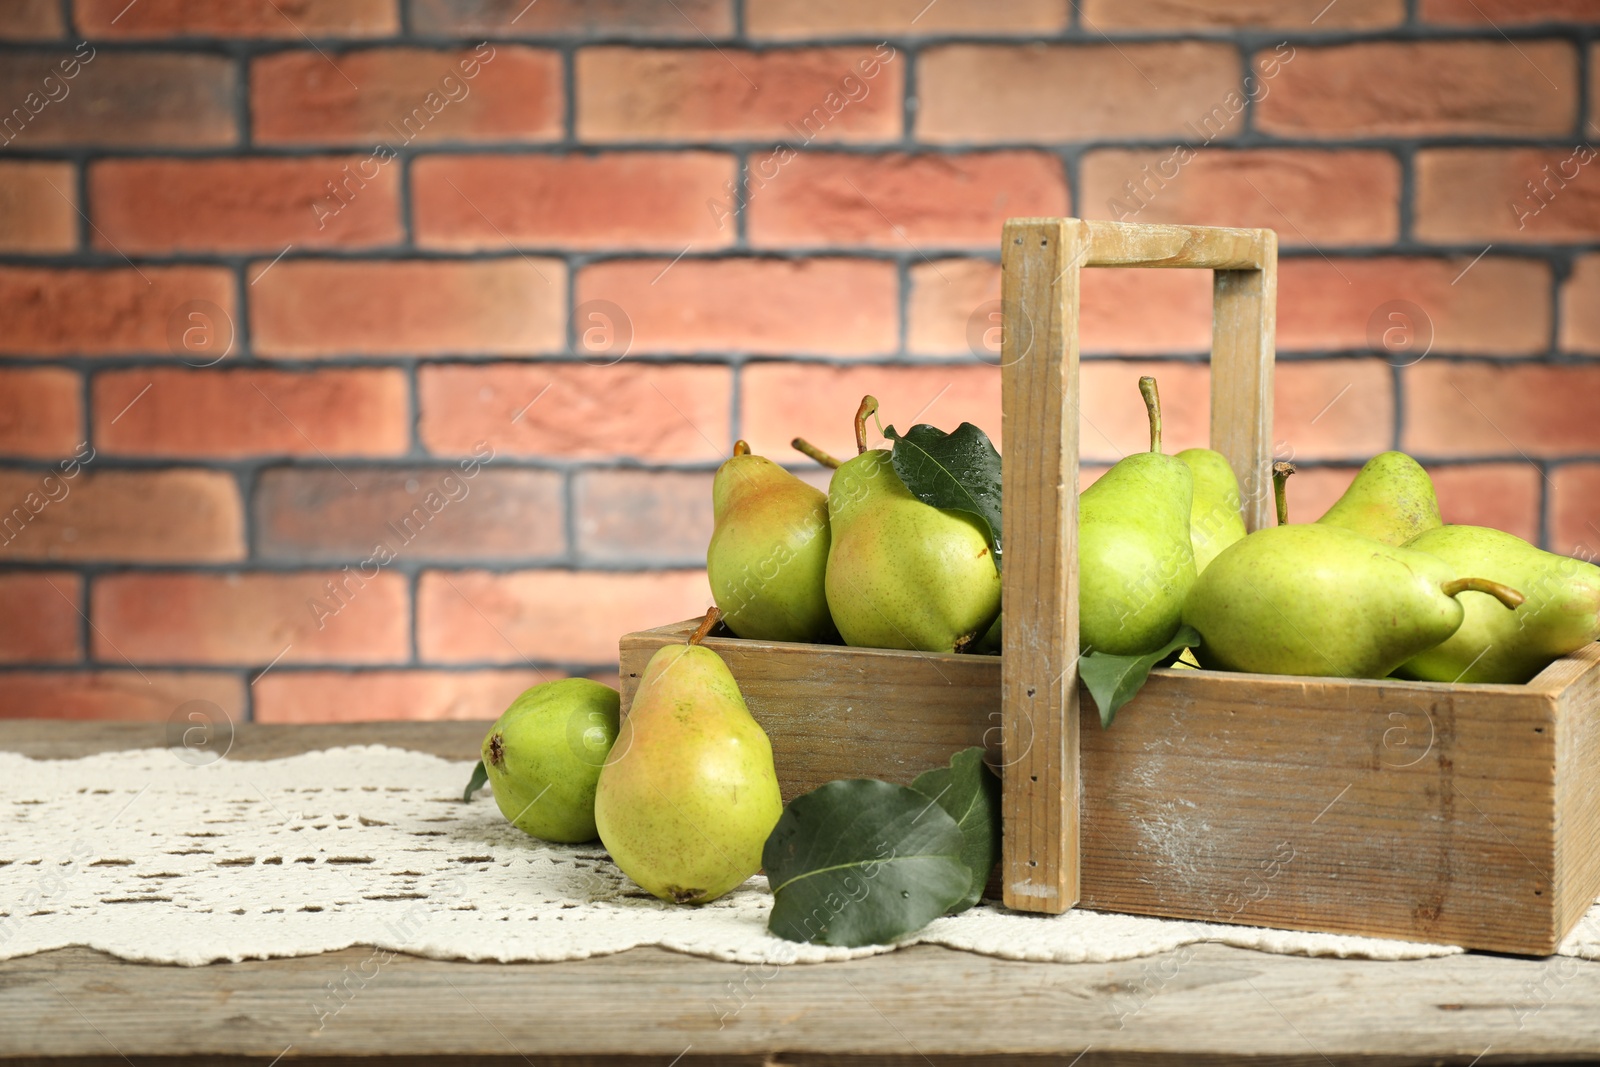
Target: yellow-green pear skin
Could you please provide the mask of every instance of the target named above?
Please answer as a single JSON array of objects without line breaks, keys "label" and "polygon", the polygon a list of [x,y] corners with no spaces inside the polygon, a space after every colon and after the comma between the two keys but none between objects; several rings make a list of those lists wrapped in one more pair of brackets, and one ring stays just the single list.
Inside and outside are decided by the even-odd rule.
[{"label": "yellow-green pear skin", "polygon": [[1240,489],[1236,475],[1228,461],[1220,452],[1207,448],[1190,448],[1178,452],[1176,456],[1188,465],[1193,476],[1194,486],[1190,528],[1197,573],[1201,572],[1224,548],[1245,536],[1247,531],[1243,520]]},{"label": "yellow-green pear skin", "polygon": [[603,844],[623,873],[653,895],[674,903],[705,903],[723,895],[760,870],[763,847],[783,810],[770,742],[749,711],[726,664],[715,652],[700,645],[672,645],[659,649],[645,667],[632,704],[601,773],[595,801],[595,817]]},{"label": "yellow-green pear skin", "polygon": [[1443,525],[1433,483],[1419,463],[1403,453],[1391,451],[1379,454],[1365,464],[1345,492],[1317,522],[1321,524],[1344,528],[1390,545],[1401,546],[1423,532]]},{"label": "yellow-green pear skin", "polygon": [[979,521],[962,513],[935,508],[915,498],[895,471],[889,450],[869,450],[842,464],[831,478],[828,500],[833,535],[826,570],[826,595],[832,618],[846,645],[933,652],[963,651],[987,631],[1000,611],[1001,580]]},{"label": "yellow-green pear skin", "polygon": [[1463,606],[1441,588],[1457,576],[1450,564],[1425,552],[1385,544],[1335,525],[1293,524],[1258,530],[1223,550],[1197,579],[1184,606],[1183,620],[1201,633],[1200,663],[1208,668],[1287,675],[1381,679],[1408,659],[1448,639],[1463,622]]},{"label": "yellow-green pear skin", "polygon": [[550,842],[577,843],[595,840],[597,833],[594,811],[596,787],[603,764],[618,733],[620,699],[617,690],[586,678],[571,678],[532,687],[520,695],[493,725],[481,745],[481,756],[496,803],[509,822],[530,835]]},{"label": "yellow-green pear skin", "polygon": [[1153,451],[1126,455],[1080,495],[1078,527],[1080,642],[1083,651],[1127,655],[1148,653],[1166,644],[1178,630],[1184,601],[1197,576],[1190,528],[1194,486],[1189,466],[1181,459]]},{"label": "yellow-green pear skin", "polygon": [[1528,682],[1551,662],[1600,638],[1600,566],[1542,550],[1511,534],[1479,526],[1449,525],[1420,534],[1407,546],[1439,557],[1460,573],[1478,575],[1517,588],[1527,599],[1514,611],[1508,611],[1488,594],[1470,591],[1459,594],[1465,617],[1459,629],[1443,643],[1408,660],[1396,673],[1402,677],[1444,682],[1519,684]]},{"label": "yellow-green pear skin", "polygon": [[707,552],[707,571],[714,599],[727,626],[742,638],[796,642],[818,642],[834,636],[823,583],[831,538],[826,495],[766,457],[738,453],[720,465],[712,485],[714,528]]}]

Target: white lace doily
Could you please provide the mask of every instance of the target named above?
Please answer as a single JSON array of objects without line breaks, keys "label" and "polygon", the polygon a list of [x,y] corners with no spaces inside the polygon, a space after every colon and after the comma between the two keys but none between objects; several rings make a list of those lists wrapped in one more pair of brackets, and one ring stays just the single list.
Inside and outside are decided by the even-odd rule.
[{"label": "white lace doily", "polygon": [[[534,961],[577,959],[651,945],[727,961],[776,964],[844,959],[893,950],[894,946],[848,949],[796,944],[773,937],[764,929],[771,899],[759,876],[715,903],[694,909],[660,903],[623,877],[600,847],[541,844],[507,824],[486,792],[467,805],[459,799],[473,765],[387,746],[339,748],[270,761],[228,760],[195,767],[161,748],[48,762],[0,752],[0,960],[67,946],[88,946],[128,960],[187,965],[312,954],[360,945],[442,959]],[[1075,962],[1126,959],[1208,941],[1279,953],[1405,959],[1454,954],[1456,947],[1076,911],[1048,919],[985,905],[933,923],[901,944],[929,943],[1017,960]],[[1566,954],[1600,958],[1600,913],[1597,907],[1562,948]]]}]

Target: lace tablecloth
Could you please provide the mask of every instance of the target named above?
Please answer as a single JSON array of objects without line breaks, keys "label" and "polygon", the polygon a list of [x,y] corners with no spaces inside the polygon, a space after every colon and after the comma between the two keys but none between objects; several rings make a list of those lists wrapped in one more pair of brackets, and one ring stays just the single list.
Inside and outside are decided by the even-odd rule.
[{"label": "lace tablecloth", "polygon": [[[1406,959],[1455,954],[1457,947],[1077,911],[1047,919],[986,904],[936,922],[896,945],[848,949],[790,943],[766,933],[770,897],[759,875],[711,905],[691,909],[662,904],[625,879],[599,846],[544,845],[507,824],[486,792],[464,805],[460,795],[473,765],[401,749],[365,745],[265,761],[221,760],[196,767],[159,748],[48,762],[0,752],[0,959],[83,945],[129,960],[186,965],[313,954],[359,945],[441,959],[531,961],[578,959],[650,945],[732,962],[779,964],[847,959],[916,944],[936,944],[1009,959],[1066,962],[1122,960],[1207,941],[1278,953]],[[1600,959],[1600,908],[1595,908],[1562,947],[1563,954]]]}]

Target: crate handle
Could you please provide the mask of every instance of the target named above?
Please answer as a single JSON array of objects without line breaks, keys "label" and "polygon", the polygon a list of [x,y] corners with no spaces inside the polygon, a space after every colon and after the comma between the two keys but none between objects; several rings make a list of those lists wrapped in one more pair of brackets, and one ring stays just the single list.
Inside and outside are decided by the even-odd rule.
[{"label": "crate handle", "polygon": [[1271,523],[1272,497],[1270,476],[1276,287],[1277,237],[1273,230],[1133,224],[1063,218],[1008,219],[1002,234],[1002,411],[1003,527],[1008,533],[1003,578],[1005,613],[1001,675],[1004,834],[1002,866],[1004,904],[1014,909],[1059,915],[1078,902],[1080,881],[1077,519],[1079,362],[1079,280],[1082,267],[1170,267],[1214,270],[1210,440],[1239,476],[1249,530]]}]

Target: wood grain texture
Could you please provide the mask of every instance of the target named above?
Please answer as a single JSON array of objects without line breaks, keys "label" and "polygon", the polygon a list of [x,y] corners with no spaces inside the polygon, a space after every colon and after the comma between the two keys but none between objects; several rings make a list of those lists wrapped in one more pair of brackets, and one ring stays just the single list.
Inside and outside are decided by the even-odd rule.
[{"label": "wood grain texture", "polygon": [[1016,536],[1007,536],[1002,576],[1004,612],[1000,699],[1004,750],[1002,882],[1004,902],[1013,909],[1059,914],[1077,902],[1079,893],[1078,685],[1077,668],[1079,642],[1077,552],[1079,389],[1078,329],[1080,262],[1091,250],[1086,227],[1076,219],[1008,221],[1002,238],[1002,403],[1003,528]]},{"label": "wood grain texture", "polygon": [[[1099,220],[1066,220],[1082,225],[1088,251],[1081,266],[1096,267],[1165,267],[1228,270],[1259,270],[1275,259],[1276,239],[1272,230],[1112,222]],[[1027,219],[1014,222],[1036,223],[1048,220]]]},{"label": "wood grain texture", "polygon": [[[1160,669],[1108,730],[1101,730],[1092,702],[1079,693],[1082,908],[1448,943],[1505,952],[1547,954],[1600,893],[1600,644],[1556,664],[1571,681],[1557,694],[1537,687],[1306,678]],[[747,650],[720,646],[756,718],[772,738],[785,798],[839,778],[874,777],[905,783],[961,747],[998,741],[1001,659],[830,648],[827,668],[806,669],[822,646],[779,645]],[[623,679],[641,670],[654,646],[685,638],[692,622],[624,642]],[[875,722],[864,726],[854,709],[870,699]],[[878,671],[894,680],[879,700]],[[926,659],[935,659],[953,686],[934,673]]]},{"label": "wood grain texture", "polygon": [[1273,458],[1273,417],[1276,295],[1277,288],[1276,235],[1271,231],[1260,231],[1262,252],[1259,270],[1217,270],[1214,275],[1210,445],[1226,457],[1239,480],[1247,529],[1252,531],[1275,523],[1274,495],[1270,468]]}]

